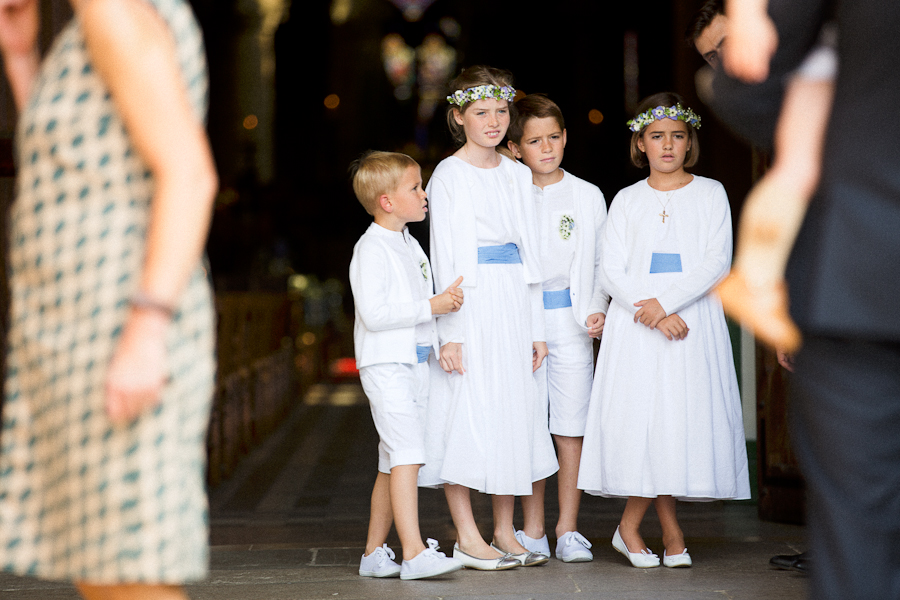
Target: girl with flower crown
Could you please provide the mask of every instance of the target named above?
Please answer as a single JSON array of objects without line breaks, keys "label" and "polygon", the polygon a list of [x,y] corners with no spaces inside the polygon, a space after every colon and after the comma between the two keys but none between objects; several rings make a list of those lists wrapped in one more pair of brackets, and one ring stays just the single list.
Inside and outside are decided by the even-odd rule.
[{"label": "girl with flower crown", "polygon": [[662,526],[663,564],[668,567],[686,567],[692,564],[676,514],[676,500],[745,499],[751,497],[740,401],[730,340],[721,305],[711,291],[729,270],[732,248],[731,216],[727,197],[720,182],[688,173],[685,168],[696,164],[699,152],[697,133],[701,121],[676,93],[659,93],[644,100],[629,125],[632,131],[631,160],[638,167],[650,165],[649,177],[620,191],[613,200],[603,234],[600,281],[613,298],[606,320],[587,420],[578,486],[592,494],[629,499],[611,544],[636,567],[656,567],[661,561],[645,544],[638,528],[648,507],[654,504]]},{"label": "girl with flower crown", "polygon": [[[550,557],[528,551],[516,540],[513,519],[515,496],[532,494],[532,484],[553,474],[558,468],[546,417],[539,409],[533,373],[547,354],[544,332],[540,263],[534,208],[531,198],[532,175],[529,168],[496,152],[510,122],[511,101],[515,94],[509,72],[483,66],[469,67],[452,83],[447,123],[461,147],[437,166],[426,188],[430,199],[431,257],[436,286],[463,274],[467,302],[464,308],[437,326],[441,348],[439,362],[433,362],[433,377],[426,424],[426,464],[420,473],[420,485],[443,485],[458,537],[454,555],[470,568],[496,570],[541,564]],[[480,535],[472,511],[470,493],[472,489],[492,495],[494,522],[493,543],[489,545]]]}]

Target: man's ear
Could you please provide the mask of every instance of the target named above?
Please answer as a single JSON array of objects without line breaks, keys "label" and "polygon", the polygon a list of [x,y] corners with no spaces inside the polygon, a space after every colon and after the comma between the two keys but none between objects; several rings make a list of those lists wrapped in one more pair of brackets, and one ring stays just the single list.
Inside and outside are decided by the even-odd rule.
[{"label": "man's ear", "polygon": [[509,139],[507,143],[509,149],[513,153],[515,157],[520,159],[522,158],[518,145],[513,142]]},{"label": "man's ear", "polygon": [[567,134],[566,129],[562,129],[562,144],[564,150],[566,145],[567,139]]},{"label": "man's ear", "polygon": [[379,206],[387,213],[392,213],[393,207],[391,200],[387,194],[382,194],[378,199]]}]

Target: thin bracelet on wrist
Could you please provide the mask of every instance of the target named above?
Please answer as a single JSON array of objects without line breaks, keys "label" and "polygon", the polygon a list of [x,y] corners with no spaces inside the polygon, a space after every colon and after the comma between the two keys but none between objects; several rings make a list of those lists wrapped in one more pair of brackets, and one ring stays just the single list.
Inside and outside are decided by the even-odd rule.
[{"label": "thin bracelet on wrist", "polygon": [[134,308],[160,312],[171,318],[175,316],[176,309],[172,306],[154,298],[144,292],[139,291],[130,297],[129,304]]}]

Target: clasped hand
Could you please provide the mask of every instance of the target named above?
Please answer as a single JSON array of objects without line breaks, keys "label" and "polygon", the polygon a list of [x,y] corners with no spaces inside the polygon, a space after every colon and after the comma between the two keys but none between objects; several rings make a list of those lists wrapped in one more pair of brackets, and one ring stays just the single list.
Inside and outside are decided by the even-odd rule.
[{"label": "clasped hand", "polygon": [[639,322],[651,329],[657,329],[670,340],[682,340],[687,336],[689,329],[686,324],[677,314],[667,315],[665,311],[656,298],[652,298],[634,303],[639,308],[635,315],[634,320],[635,324]]}]

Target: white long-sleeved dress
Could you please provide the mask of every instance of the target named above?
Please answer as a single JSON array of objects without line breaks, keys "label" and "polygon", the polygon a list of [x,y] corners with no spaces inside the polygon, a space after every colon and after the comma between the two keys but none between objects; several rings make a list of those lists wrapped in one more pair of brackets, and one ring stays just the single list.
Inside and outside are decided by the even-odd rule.
[{"label": "white long-sleeved dress", "polygon": [[[731,216],[725,190],[719,182],[696,175],[690,183],[673,194],[664,209],[665,194],[653,191],[646,179],[620,191],[613,201],[604,231],[601,282],[613,298],[607,318],[596,369],[577,487],[596,495],[655,497],[663,494],[691,500],[750,498],[749,479],[741,408],[730,340],[720,301],[709,292],[730,268],[732,245]],[[634,322],[635,302],[656,297],[667,314],[677,313],[691,330],[683,341],[670,341],[660,332]],[[681,272],[659,272],[660,256],[654,264],[654,255],[680,255]]]},{"label": "white long-sleeved dress", "polygon": [[[442,291],[462,274],[465,300],[461,311],[443,316],[437,323],[440,344],[462,342],[465,374],[446,374],[432,357],[431,389],[426,422],[426,464],[420,472],[420,485],[458,484],[490,494],[531,495],[533,482],[553,474],[558,468],[545,413],[540,413],[532,371],[532,342],[544,340],[541,282],[529,168],[505,158],[495,169],[480,169],[452,156],[439,164],[427,186],[430,205],[431,257],[437,291]],[[523,264],[477,264],[477,247],[515,243],[519,248]]]}]

